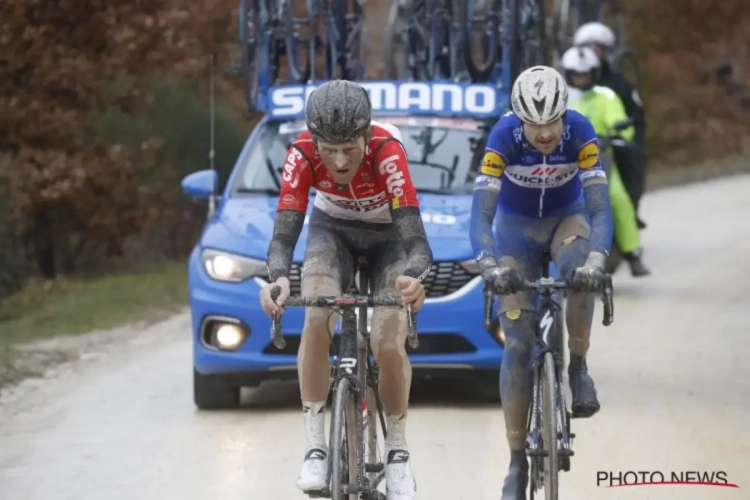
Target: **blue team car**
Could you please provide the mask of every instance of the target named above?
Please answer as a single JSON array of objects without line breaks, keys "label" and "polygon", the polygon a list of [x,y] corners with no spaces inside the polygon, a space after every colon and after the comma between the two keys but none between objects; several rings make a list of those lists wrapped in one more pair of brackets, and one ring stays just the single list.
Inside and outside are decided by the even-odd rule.
[{"label": "blue team car", "polygon": [[[230,408],[239,405],[240,387],[256,386],[263,381],[297,378],[296,359],[303,322],[303,309],[291,308],[284,315],[285,349],[279,350],[272,344],[270,333],[271,322],[259,305],[259,293],[267,278],[265,258],[272,234],[284,160],[290,143],[305,129],[304,102],[313,85],[270,88],[265,116],[247,139],[223,192],[218,194],[218,178],[215,170],[198,171],[184,178],[182,186],[187,196],[209,200],[216,204],[189,259],[189,290],[192,324],[195,404],[200,408]],[[486,329],[483,311],[483,287],[469,241],[469,223],[474,177],[482,156],[486,137],[502,109],[497,90],[490,85],[390,82],[362,82],[370,93],[376,121],[390,123],[400,128],[408,155],[411,176],[419,192],[422,216],[434,257],[433,267],[424,283],[428,297],[419,314],[418,332],[421,345],[415,350],[406,345],[416,376],[475,374],[496,380],[502,357],[504,339],[496,321]],[[306,225],[295,248],[291,273],[292,294],[300,292],[300,271],[307,238]]]}]

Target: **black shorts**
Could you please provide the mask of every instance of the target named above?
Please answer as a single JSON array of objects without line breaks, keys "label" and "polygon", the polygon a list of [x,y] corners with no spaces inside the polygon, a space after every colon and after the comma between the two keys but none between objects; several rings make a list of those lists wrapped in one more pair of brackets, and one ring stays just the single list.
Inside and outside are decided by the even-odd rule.
[{"label": "black shorts", "polygon": [[317,276],[333,277],[340,284],[342,292],[348,291],[353,283],[358,257],[366,257],[371,291],[377,295],[395,292],[395,282],[397,277],[401,275],[407,264],[407,255],[393,224],[372,223],[334,218],[314,207],[309,220],[307,244],[301,278],[303,283],[307,279]]}]

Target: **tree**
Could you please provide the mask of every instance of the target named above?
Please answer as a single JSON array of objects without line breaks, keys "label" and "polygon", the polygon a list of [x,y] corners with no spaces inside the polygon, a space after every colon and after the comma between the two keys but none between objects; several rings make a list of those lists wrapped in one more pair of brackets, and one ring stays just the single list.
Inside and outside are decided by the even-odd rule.
[{"label": "tree", "polygon": [[[55,248],[75,240],[103,244],[110,253],[118,253],[125,237],[138,231],[151,218],[159,216],[159,193],[142,187],[141,181],[159,143],[157,139],[145,141],[138,150],[100,143],[89,119],[92,114],[113,105],[125,110],[149,99],[140,85],[139,77],[159,70],[190,77],[205,71],[209,52],[221,48],[215,33],[227,33],[234,3],[223,0],[197,0],[189,3],[176,0],[131,0],[127,2],[104,2],[100,0],[3,0],[0,4],[0,142],[0,153],[11,154],[11,164],[0,173],[9,182],[9,197],[16,228],[36,256],[39,269],[46,278],[56,277]],[[127,81],[119,96],[106,92],[104,83]]]}]

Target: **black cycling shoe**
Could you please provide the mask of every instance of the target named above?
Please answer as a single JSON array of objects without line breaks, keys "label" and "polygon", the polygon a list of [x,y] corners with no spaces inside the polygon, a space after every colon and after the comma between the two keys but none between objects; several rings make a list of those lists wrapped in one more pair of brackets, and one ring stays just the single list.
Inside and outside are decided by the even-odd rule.
[{"label": "black cycling shoe", "polygon": [[644,265],[640,258],[632,260],[627,260],[630,268],[631,274],[634,277],[641,277],[646,276],[651,274],[650,270]]},{"label": "black cycling shoe", "polygon": [[631,274],[634,277],[639,277],[646,276],[651,274],[649,269],[644,265],[641,259],[642,251],[641,249],[636,250],[636,251],[624,254],[623,255],[628,264],[630,268]]},{"label": "black cycling shoe", "polygon": [[572,403],[571,408],[573,418],[588,418],[596,414],[600,409],[600,404],[598,400],[594,382],[590,376],[584,359],[580,357],[571,355],[571,360],[569,368],[569,377],[570,387],[572,394]]},{"label": "black cycling shoe", "polygon": [[508,473],[505,479],[502,491],[501,500],[527,500],[526,492],[529,478],[529,465],[525,450],[513,450],[511,453],[511,459]]}]

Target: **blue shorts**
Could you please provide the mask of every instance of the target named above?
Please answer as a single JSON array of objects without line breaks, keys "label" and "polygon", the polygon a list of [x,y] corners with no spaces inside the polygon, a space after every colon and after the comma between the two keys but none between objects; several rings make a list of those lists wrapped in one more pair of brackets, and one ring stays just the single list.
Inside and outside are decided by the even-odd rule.
[{"label": "blue shorts", "polygon": [[[558,250],[561,245],[568,244],[577,239],[588,241],[590,232],[590,220],[582,195],[573,203],[542,218],[521,215],[499,209],[495,218],[495,245],[496,255],[500,266],[513,267],[526,280],[532,281],[540,278],[542,273],[542,253],[547,251],[558,266],[550,266],[550,275],[555,276],[558,267],[562,277],[573,268],[582,265],[588,253],[588,245],[578,246],[580,255],[566,256],[565,262],[558,262]],[[535,310],[537,292],[528,291],[502,297],[499,313],[515,310]]]}]

